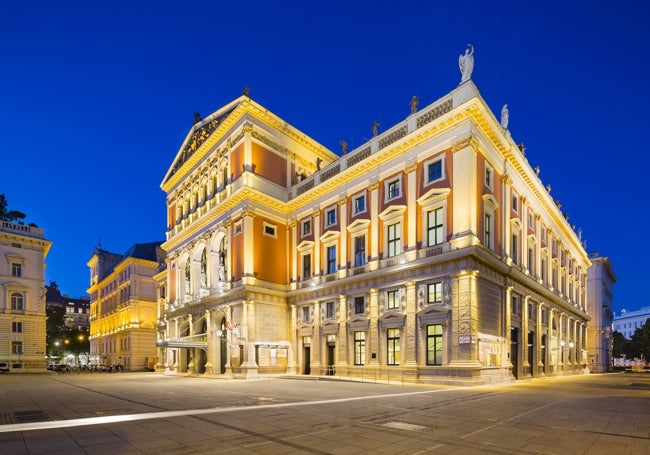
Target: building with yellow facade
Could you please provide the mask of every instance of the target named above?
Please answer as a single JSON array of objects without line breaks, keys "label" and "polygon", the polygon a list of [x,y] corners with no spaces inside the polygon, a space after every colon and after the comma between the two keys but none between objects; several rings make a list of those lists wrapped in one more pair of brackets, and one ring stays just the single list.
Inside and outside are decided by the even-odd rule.
[{"label": "building with yellow facade", "polygon": [[501,382],[534,376],[576,374],[586,370],[586,275],[590,263],[582,243],[508,131],[506,119],[497,120],[470,79],[419,112],[415,103],[408,118],[380,133],[375,125],[371,140],[339,156],[244,95],[193,125],[160,185],[167,195],[166,272],[159,278],[158,369],[171,373],[246,376],[273,374],[325,375],[469,384]]},{"label": "building with yellow facade", "polygon": [[45,239],[44,230],[33,225],[0,220],[0,361],[8,364],[11,372],[46,372],[46,332],[45,285],[44,286],[45,259],[53,242]]},{"label": "building with yellow facade", "polygon": [[90,285],[87,291],[90,296],[90,357],[92,361],[105,365],[112,365],[126,371],[142,371],[154,368],[156,352],[156,284],[154,278],[158,268],[157,250],[161,242],[136,243],[123,255],[112,253],[97,247],[87,264],[90,270]]}]

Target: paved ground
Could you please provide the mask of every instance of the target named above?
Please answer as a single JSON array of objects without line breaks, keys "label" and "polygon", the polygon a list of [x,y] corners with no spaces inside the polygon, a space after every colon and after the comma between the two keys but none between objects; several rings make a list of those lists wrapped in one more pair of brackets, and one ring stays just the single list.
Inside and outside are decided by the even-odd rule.
[{"label": "paved ground", "polygon": [[611,374],[522,381],[510,385],[463,388],[412,385],[408,386],[305,379],[232,380],[165,376],[152,373],[14,374],[0,375],[0,454],[356,454],[481,454],[650,454],[650,374]]}]

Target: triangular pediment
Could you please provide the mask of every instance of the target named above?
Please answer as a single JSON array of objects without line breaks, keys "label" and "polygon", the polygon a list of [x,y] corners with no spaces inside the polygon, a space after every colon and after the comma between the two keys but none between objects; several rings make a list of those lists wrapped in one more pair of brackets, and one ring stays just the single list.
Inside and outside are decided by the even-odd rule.
[{"label": "triangular pediment", "polygon": [[182,144],[176,156],[163,181],[163,184],[169,180],[200,148],[203,144],[224,122],[240,104],[242,100],[238,99],[207,117],[196,122],[191,128],[188,134]]},{"label": "triangular pediment", "polygon": [[421,206],[432,204],[446,199],[449,194],[450,194],[451,190],[450,188],[432,188],[421,196],[417,201]]},{"label": "triangular pediment", "polygon": [[406,205],[392,205],[379,214],[380,219],[384,220],[403,215],[406,210]]}]

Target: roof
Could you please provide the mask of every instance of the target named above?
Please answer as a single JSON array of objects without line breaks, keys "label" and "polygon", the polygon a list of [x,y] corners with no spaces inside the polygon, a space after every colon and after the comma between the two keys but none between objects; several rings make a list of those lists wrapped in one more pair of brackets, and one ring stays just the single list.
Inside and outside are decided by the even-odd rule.
[{"label": "roof", "polygon": [[147,260],[157,262],[156,248],[161,246],[160,245],[164,242],[160,241],[144,243],[137,243],[130,247],[127,251],[123,256],[123,260],[129,257]]}]

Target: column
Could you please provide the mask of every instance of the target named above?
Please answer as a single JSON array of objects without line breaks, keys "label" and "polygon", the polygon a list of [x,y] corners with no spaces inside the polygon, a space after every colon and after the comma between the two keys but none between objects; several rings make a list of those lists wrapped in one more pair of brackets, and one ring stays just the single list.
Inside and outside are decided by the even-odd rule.
[{"label": "column", "polygon": [[408,261],[416,259],[417,253],[417,197],[417,163],[409,163],[406,168],[407,177],[407,214],[406,218],[407,228],[405,231],[406,235],[405,250]]},{"label": "column", "polygon": [[313,256],[313,273],[312,275],[314,280],[319,279],[321,272],[321,245],[320,240],[321,230],[320,211],[316,209],[313,214],[314,247]]},{"label": "column", "polygon": [[371,288],[369,292],[369,303],[368,301],[369,309],[369,329],[368,338],[366,341],[367,353],[369,357],[368,365],[378,367],[380,364],[379,359],[381,351],[379,344],[380,337],[378,324],[379,304],[379,296],[377,288]]},{"label": "column", "polygon": [[298,277],[298,265],[300,261],[300,256],[297,251],[297,245],[298,233],[297,222],[295,219],[291,219],[289,225],[289,233],[291,240],[291,244],[289,254],[291,261],[291,267],[290,274],[292,286],[292,289],[296,290],[296,284]]},{"label": "column", "polygon": [[325,336],[321,333],[320,322],[320,308],[321,304],[318,300],[313,303],[313,340],[311,346],[311,374],[322,375],[321,366],[326,363],[326,359],[322,358],[326,351],[324,347],[326,343]]},{"label": "column", "polygon": [[505,289],[505,297],[504,320],[504,336],[506,345],[506,349],[503,351],[505,355],[507,352],[507,357],[504,362],[504,366],[507,368],[512,368],[511,353],[511,326],[512,304],[512,286],[507,286]]},{"label": "column", "polygon": [[[342,294],[343,295],[339,295],[338,310],[338,318],[339,330],[337,339],[338,361],[338,367],[346,367],[353,363],[349,361],[349,353],[348,344],[349,334],[347,328],[347,296]],[[340,368],[339,371],[344,372]]]},{"label": "column", "polygon": [[292,304],[290,308],[289,335],[289,339],[292,346],[291,352],[288,353],[288,367],[287,374],[297,374],[297,361],[296,357],[299,348],[297,330],[297,310],[296,306]]},{"label": "column", "polygon": [[370,217],[370,255],[368,259],[368,270],[370,271],[378,269],[379,241],[379,190],[378,192],[379,182],[374,182],[369,185],[368,190]]},{"label": "column", "polygon": [[[536,361],[537,368],[536,370],[538,375],[543,376],[545,372],[544,371],[544,365],[547,364],[547,358],[542,358],[542,352],[541,348],[542,344],[542,314],[543,304],[540,302],[536,304],[536,334],[535,338],[537,346],[535,350],[537,358],[537,363]],[[547,336],[546,347],[546,351],[548,351],[548,345],[549,341]]]},{"label": "column", "polygon": [[347,225],[348,223],[347,200],[344,194],[341,200],[338,201],[339,213],[339,226],[340,230],[339,245],[339,255],[338,259],[339,265],[339,278],[345,278],[347,273],[348,255],[348,238]]},{"label": "column", "polygon": [[478,344],[478,285],[477,281],[478,271],[469,270],[459,273],[455,279],[457,292],[453,292],[452,303],[452,323],[451,358],[450,367],[471,367],[480,368],[477,348]]},{"label": "column", "polygon": [[213,349],[213,331],[211,321],[211,313],[208,309],[203,313],[205,314],[206,324],[207,329],[206,332],[206,340],[207,344],[206,349],[206,362],[205,369],[206,367],[205,375],[213,375],[213,365],[212,358],[214,354]]},{"label": "column", "polygon": [[416,283],[413,281],[409,281],[405,284],[406,302],[406,316],[403,336],[404,342],[403,355],[404,353],[403,365],[406,367],[417,367],[418,352],[417,339],[418,330],[417,323],[417,306]]},{"label": "column", "polygon": [[253,210],[247,207],[243,214],[244,251],[242,253],[244,258],[243,263],[243,278],[244,284],[255,284],[254,269],[254,220],[255,214]]},{"label": "column", "polygon": [[530,377],[532,373],[531,365],[533,365],[533,359],[528,359],[528,348],[529,316],[528,305],[530,297],[529,295],[525,295],[523,299],[522,306],[521,338],[520,347],[521,359],[523,359],[522,365],[524,377]]}]

